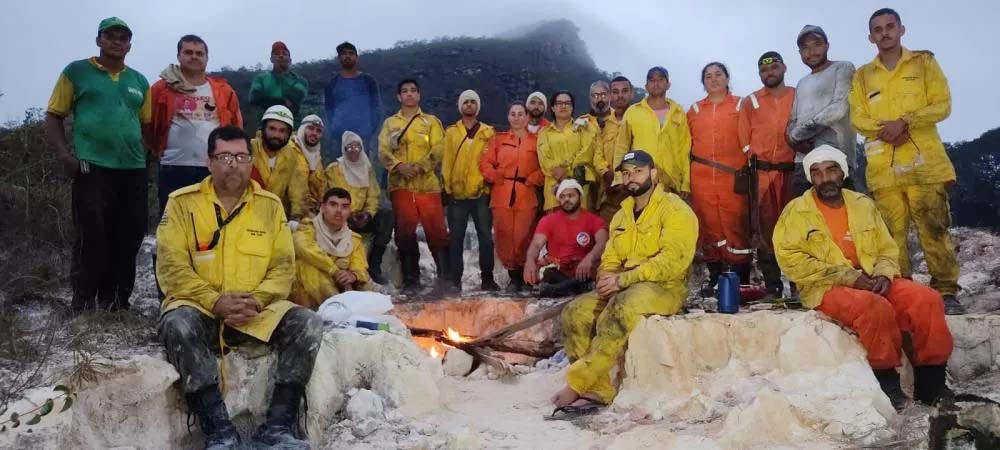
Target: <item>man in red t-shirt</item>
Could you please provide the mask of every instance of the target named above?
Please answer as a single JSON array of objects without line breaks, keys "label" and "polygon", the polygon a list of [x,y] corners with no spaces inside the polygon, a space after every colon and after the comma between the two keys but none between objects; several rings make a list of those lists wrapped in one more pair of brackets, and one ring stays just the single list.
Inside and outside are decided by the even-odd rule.
[{"label": "man in red t-shirt", "polygon": [[[605,224],[601,217],[588,211],[581,209],[582,187],[575,179],[569,178],[562,181],[557,187],[556,195],[560,205],[560,209],[542,218],[537,226],[531,243],[528,249],[524,270],[525,282],[533,285],[541,283],[540,290],[540,297],[560,297],[574,295],[590,290],[608,235]],[[547,255],[540,258],[541,247],[547,247]]]}]

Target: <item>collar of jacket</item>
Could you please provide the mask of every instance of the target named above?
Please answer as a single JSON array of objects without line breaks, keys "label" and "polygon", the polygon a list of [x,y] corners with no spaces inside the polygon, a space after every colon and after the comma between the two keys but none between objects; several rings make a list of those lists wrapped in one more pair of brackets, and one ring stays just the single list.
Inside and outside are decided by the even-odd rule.
[{"label": "collar of jacket", "polygon": [[[912,51],[905,47],[902,47],[902,54],[899,60],[896,65],[896,70],[902,65],[909,60],[914,58],[923,52],[916,52]],[[878,68],[887,72],[893,72],[884,66],[877,53],[871,62],[874,66]]]},{"label": "collar of jacket", "polygon": [[647,217],[646,212],[656,208],[665,198],[667,194],[662,189],[658,183],[655,183],[651,188],[653,191],[647,204],[640,215],[639,220],[636,220],[634,214],[635,198],[630,195],[621,203],[621,211],[628,212],[624,215],[626,222],[631,223],[638,224],[643,218]]},{"label": "collar of jacket", "polygon": [[[222,206],[222,204],[218,197],[214,187],[213,177],[210,175],[201,182],[199,187],[199,191],[213,202]],[[250,179],[248,185],[238,203],[243,203],[249,200],[250,197],[263,190],[256,180]]]}]

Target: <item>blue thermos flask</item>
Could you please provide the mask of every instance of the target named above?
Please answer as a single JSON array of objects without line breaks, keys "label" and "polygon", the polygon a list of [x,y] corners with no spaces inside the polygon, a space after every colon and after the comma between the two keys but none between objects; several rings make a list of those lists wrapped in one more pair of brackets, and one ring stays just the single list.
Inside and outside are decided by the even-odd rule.
[{"label": "blue thermos flask", "polygon": [[718,313],[734,314],[738,312],[740,300],[740,282],[738,274],[730,271],[721,274],[718,283]]}]

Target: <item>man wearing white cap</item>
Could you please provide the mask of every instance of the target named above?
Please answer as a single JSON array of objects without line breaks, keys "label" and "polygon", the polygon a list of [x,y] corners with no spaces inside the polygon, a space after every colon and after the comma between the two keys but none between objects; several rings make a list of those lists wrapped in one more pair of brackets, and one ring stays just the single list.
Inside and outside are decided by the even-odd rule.
[{"label": "man wearing white cap", "polygon": [[527,130],[531,133],[536,135],[540,130],[545,128],[550,122],[544,118],[544,113],[548,108],[546,95],[539,91],[535,91],[528,95],[525,105],[529,118]]},{"label": "man wearing white cap", "polygon": [[865,195],[842,188],[845,179],[850,173],[846,155],[834,147],[823,145],[811,151],[804,159],[805,176],[814,187],[787,205],[776,226],[773,240],[778,263],[788,278],[799,286],[803,305],[821,312],[833,320],[857,332],[878,381],[896,409],[905,407],[907,399],[900,387],[900,378],[896,369],[900,364],[903,332],[910,334],[913,348],[911,359],[914,367],[914,398],[932,406],[945,392],[945,365],[952,351],[953,339],[944,316],[944,305],[941,295],[933,289],[901,277],[898,261],[898,249],[873,201]]},{"label": "man wearing white cap", "polygon": [[[577,180],[571,178],[563,180],[558,186],[556,196],[559,202],[559,209],[543,217],[536,228],[525,263],[524,279],[528,284],[537,284],[541,281],[540,297],[560,297],[580,294],[590,289],[608,236],[604,221],[601,217],[582,208],[583,188]],[[540,257],[541,247],[546,247],[547,255]]]},{"label": "man wearing white cap", "polygon": [[251,152],[253,156],[253,168],[250,176],[266,190],[278,196],[282,203],[289,221],[296,221],[307,214],[308,207],[308,185],[309,167],[304,156],[291,139],[294,120],[291,111],[283,105],[275,105],[268,108],[262,117],[258,136],[251,140]]},{"label": "man wearing white cap", "polygon": [[321,144],[324,131],[324,123],[318,115],[312,114],[303,118],[296,134],[293,138],[297,148],[307,162],[309,174],[323,169],[323,164],[321,150]]},{"label": "man wearing white cap", "polygon": [[478,251],[482,290],[495,291],[499,289],[493,277],[494,263],[494,245],[492,237],[492,218],[489,189],[480,171],[479,164],[481,155],[495,133],[493,127],[478,120],[481,103],[478,93],[470,89],[462,92],[457,101],[461,118],[445,130],[442,169],[443,186],[450,240],[450,268],[449,279],[454,290],[461,290],[464,267],[463,258],[464,243],[468,221],[471,217],[475,225],[479,246]]}]

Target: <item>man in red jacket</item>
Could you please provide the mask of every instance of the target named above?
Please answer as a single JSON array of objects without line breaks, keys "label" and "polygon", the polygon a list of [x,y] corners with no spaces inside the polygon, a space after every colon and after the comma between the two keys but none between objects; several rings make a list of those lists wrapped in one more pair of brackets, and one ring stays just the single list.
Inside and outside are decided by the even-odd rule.
[{"label": "man in red jacket", "polygon": [[243,122],[237,95],[223,78],[207,77],[206,70],[208,55],[207,45],[199,36],[185,34],[177,43],[177,64],[171,64],[160,73],[160,79],[151,88],[153,116],[149,147],[160,160],[160,168],[158,180],[158,193],[161,215],[169,195],[174,190],[199,182],[208,176],[207,163],[207,138],[211,131],[221,126],[232,125],[242,128]]}]

